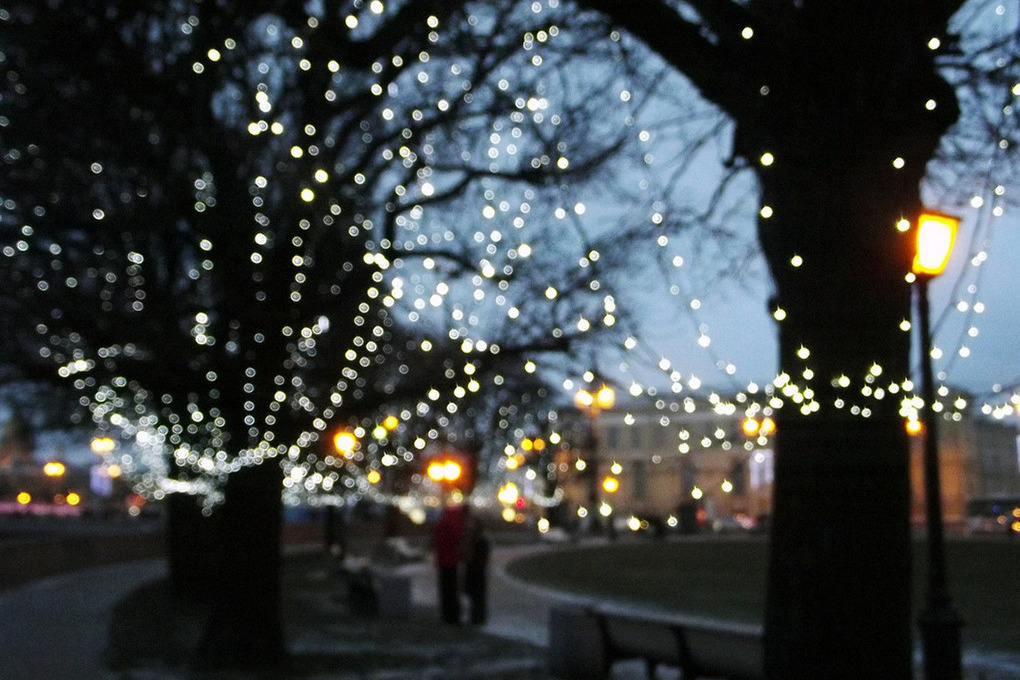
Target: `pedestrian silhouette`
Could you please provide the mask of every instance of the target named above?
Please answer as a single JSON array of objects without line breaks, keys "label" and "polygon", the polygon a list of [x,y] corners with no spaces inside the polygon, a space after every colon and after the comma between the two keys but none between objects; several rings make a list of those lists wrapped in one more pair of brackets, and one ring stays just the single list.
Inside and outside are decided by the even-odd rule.
[{"label": "pedestrian silhouette", "polygon": [[490,550],[490,543],[486,535],[483,524],[479,518],[471,516],[468,520],[464,543],[464,589],[469,601],[469,620],[471,624],[478,625],[484,624],[487,619],[487,572]]},{"label": "pedestrian silhouette", "polygon": [[438,577],[439,599],[441,619],[445,624],[460,625],[461,609],[459,587],[459,571],[464,534],[463,507],[456,505],[448,505],[443,511],[433,531],[433,545],[434,559]]}]

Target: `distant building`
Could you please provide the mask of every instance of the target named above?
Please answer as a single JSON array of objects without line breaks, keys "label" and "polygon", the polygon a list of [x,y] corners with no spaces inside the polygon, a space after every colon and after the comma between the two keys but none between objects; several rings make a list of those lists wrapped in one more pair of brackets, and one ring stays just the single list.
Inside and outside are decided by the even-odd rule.
[{"label": "distant building", "polygon": [[[939,424],[939,461],[944,520],[948,526],[962,526],[967,518],[967,505],[972,501],[991,498],[1020,498],[1020,454],[1018,450],[1018,433],[1015,425],[957,413],[944,415]],[[923,465],[923,437],[913,437],[911,443],[912,518],[916,523],[923,523],[925,515]]]},{"label": "distant building", "polygon": [[[574,460],[559,456],[558,464],[565,502],[572,513],[578,508],[590,509],[592,492],[597,493],[598,501],[611,506],[614,517],[678,517],[684,510],[696,510],[703,526],[720,528],[752,525],[756,519],[769,515],[772,509],[773,457],[772,423],[767,412],[759,414],[746,430],[744,406],[724,399],[700,400],[690,398],[677,401],[653,399],[620,404],[589,422],[595,437],[573,452]],[[971,500],[993,497],[1020,497],[1020,461],[1017,426],[960,413],[947,413],[940,423],[940,471],[945,522],[950,526],[963,526]],[[912,492],[912,519],[916,524],[924,521],[922,437],[911,438],[910,472]],[[598,469],[594,481],[588,463],[593,459],[590,448],[596,442]],[[601,485],[609,477],[614,479],[610,492]],[[582,460],[583,471],[577,471],[577,459]]]},{"label": "distant building", "polygon": [[35,436],[33,428],[26,418],[21,413],[14,411],[0,430],[0,468],[9,468],[23,464],[32,464],[35,448]]},{"label": "distant building", "polygon": [[[700,523],[719,526],[737,519],[746,523],[771,512],[772,476],[771,421],[758,420],[755,427],[746,432],[744,409],[721,400],[714,403],[689,398],[681,401],[650,400],[630,402],[601,413],[592,424],[598,451],[597,490],[599,502],[609,504],[616,518],[625,518],[633,514],[641,518],[698,517]],[[592,489],[592,469],[587,465],[593,458],[589,447],[577,453],[585,470],[571,474],[564,495],[570,507],[590,509]],[[608,491],[602,484],[608,477],[613,480]]]}]

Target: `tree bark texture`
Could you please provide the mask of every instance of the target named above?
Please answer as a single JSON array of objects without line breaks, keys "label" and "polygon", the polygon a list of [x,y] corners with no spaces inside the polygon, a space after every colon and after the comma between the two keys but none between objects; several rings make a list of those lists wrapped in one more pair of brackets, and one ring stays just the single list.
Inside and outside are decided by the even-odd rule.
[{"label": "tree bark texture", "polygon": [[286,660],[287,655],[283,632],[281,604],[282,574],[281,541],[282,517],[282,471],[273,460],[232,474],[225,487],[225,502],[208,519],[211,539],[208,545],[211,566],[206,601],[209,607],[208,627],[198,653],[197,663],[200,667],[214,669],[272,668]]},{"label": "tree bark texture", "polygon": [[899,407],[903,379],[909,377],[910,334],[900,326],[911,317],[909,284],[910,238],[895,227],[901,217],[912,219],[919,209],[920,167],[894,167],[894,148],[876,144],[870,132],[853,133],[854,126],[830,127],[821,119],[813,126],[804,125],[794,134],[773,134],[755,153],[773,152],[776,162],[759,170],[764,216],[760,220],[761,240],[775,279],[774,308],[783,312],[779,327],[780,367],[790,384],[777,420],[775,485],[765,626],[766,677],[774,679],[842,678],[909,679],[912,675],[912,637],[909,511],[908,447]]}]

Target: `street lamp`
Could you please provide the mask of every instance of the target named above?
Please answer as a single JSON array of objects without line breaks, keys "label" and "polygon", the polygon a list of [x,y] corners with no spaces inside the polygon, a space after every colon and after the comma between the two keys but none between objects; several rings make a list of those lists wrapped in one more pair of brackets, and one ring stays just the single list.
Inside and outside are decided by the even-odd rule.
[{"label": "street lamp", "polygon": [[960,629],[963,621],[952,604],[947,585],[938,455],[938,418],[933,408],[934,394],[931,346],[930,310],[928,296],[928,282],[944,271],[954,243],[959,220],[945,215],[925,212],[919,216],[917,230],[917,250],[912,269],[916,280],[921,350],[921,396],[924,403],[922,417],[924,436],[923,459],[927,524],[928,588],[925,606],[918,619],[922,640],[922,651],[926,680],[959,680],[962,676]]},{"label": "street lamp", "polygon": [[428,466],[426,472],[427,476],[432,480],[439,483],[454,483],[460,478],[463,469],[460,463],[451,459],[433,460]]},{"label": "street lamp", "polygon": [[[575,406],[589,418],[591,447],[588,453],[589,479],[589,504],[593,512],[599,507],[599,463],[598,458],[599,450],[598,416],[602,411],[612,408],[615,403],[615,393],[609,385],[603,384],[597,391],[589,391],[583,388],[578,389],[574,396]],[[592,516],[593,522],[597,522],[597,518]],[[610,520],[610,530],[612,529]]]}]

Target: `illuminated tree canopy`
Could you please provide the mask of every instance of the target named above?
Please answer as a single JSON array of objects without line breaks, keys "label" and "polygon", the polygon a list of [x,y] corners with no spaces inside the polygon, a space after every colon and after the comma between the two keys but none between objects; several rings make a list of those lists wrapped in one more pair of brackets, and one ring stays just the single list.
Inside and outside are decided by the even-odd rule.
[{"label": "illuminated tree canopy", "polygon": [[[188,490],[225,505],[224,522],[246,523],[238,506],[265,504],[264,527],[230,547],[236,554],[260,542],[278,523],[278,491],[371,493],[366,475],[386,452],[370,443],[341,456],[329,444],[335,427],[357,426],[367,434],[388,414],[401,416],[393,441],[412,460],[437,438],[515,437],[532,411],[548,411],[544,375],[579,375],[613,347],[623,355],[638,346],[630,294],[654,278],[682,300],[692,263],[702,282],[749,275],[762,255],[772,278],[782,374],[764,398],[777,412],[777,495],[766,656],[770,677],[796,678],[853,665],[831,650],[867,648],[874,677],[910,676],[906,444],[901,424],[909,380],[909,228],[926,192],[943,203],[971,201],[988,168],[1014,169],[1016,46],[1005,8],[993,2],[760,2],[756,0],[330,1],[166,0],[123,4],[13,1],[0,5],[0,141],[5,169],[0,184],[0,293],[5,358],[29,377],[57,374],[75,388],[94,419],[133,449],[132,471],[151,495]],[[1002,209],[1004,180],[991,180],[989,210]],[[684,390],[679,370],[659,361],[675,392]],[[272,606],[233,621],[279,616]],[[818,612],[827,608],[846,613],[838,626]],[[272,601],[274,570],[259,583]],[[533,407],[506,407],[522,391]]]}]

